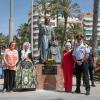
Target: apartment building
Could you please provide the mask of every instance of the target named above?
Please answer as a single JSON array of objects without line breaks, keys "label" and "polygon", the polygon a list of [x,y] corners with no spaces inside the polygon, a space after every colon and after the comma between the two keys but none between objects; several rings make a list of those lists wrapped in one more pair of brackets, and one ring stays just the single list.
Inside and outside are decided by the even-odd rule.
[{"label": "apartment building", "polygon": [[[82,16],[83,30],[84,33],[86,37],[87,42],[88,41],[92,39],[92,35],[93,25],[93,13],[84,13]],[[96,57],[99,58],[100,58],[100,16],[98,16],[98,20],[97,29],[97,46],[96,51],[97,49]]]},{"label": "apartment building", "polygon": [[[93,13],[84,13],[82,16],[83,30],[83,31],[86,36],[86,40],[90,40],[92,37],[93,23]],[[100,40],[100,17],[98,17],[98,21],[97,30],[97,40]]]}]

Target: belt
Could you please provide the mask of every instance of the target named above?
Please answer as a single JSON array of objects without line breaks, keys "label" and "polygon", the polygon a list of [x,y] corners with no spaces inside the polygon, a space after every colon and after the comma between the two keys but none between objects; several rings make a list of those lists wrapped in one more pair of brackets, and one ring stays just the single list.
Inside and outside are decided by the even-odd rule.
[{"label": "belt", "polygon": [[78,61],[82,61],[84,59],[78,59],[80,60],[76,60]]}]

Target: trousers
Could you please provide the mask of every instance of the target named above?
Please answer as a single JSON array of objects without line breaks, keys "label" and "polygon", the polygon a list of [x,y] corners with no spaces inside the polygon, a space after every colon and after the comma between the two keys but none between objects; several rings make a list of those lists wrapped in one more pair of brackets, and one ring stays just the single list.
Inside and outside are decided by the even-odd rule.
[{"label": "trousers", "polygon": [[15,73],[17,73],[13,70],[5,69],[4,72],[4,89],[7,89],[8,91],[12,90],[15,86]]},{"label": "trousers", "polygon": [[79,90],[80,90],[81,80],[82,73],[84,75],[85,89],[86,91],[90,91],[89,77],[88,72],[88,63],[89,62],[85,61],[80,65],[79,66],[76,62],[75,67],[76,81],[76,89]]}]

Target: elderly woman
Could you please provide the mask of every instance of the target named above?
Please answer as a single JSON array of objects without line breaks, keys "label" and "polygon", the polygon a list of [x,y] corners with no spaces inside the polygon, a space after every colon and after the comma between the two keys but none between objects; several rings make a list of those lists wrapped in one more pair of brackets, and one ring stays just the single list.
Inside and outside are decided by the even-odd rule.
[{"label": "elderly woman", "polygon": [[65,50],[63,52],[62,64],[61,65],[63,71],[64,81],[65,92],[71,92],[72,90],[72,81],[73,71],[74,61],[72,55],[71,45],[70,42],[67,42],[65,45]]},{"label": "elderly woman", "polygon": [[27,59],[28,53],[31,53],[30,47],[30,43],[28,42],[24,42],[23,46],[23,50],[21,52],[21,59],[22,61],[25,60],[26,57]]},{"label": "elderly woman", "polygon": [[21,52],[21,57],[22,61],[20,62],[19,63],[17,67],[16,76],[16,87],[14,88],[19,89],[31,89],[35,90],[36,88],[36,82],[37,84],[36,79],[36,75],[35,66],[33,62],[32,56],[30,48],[30,46],[29,42],[25,42],[23,45],[23,50]]}]

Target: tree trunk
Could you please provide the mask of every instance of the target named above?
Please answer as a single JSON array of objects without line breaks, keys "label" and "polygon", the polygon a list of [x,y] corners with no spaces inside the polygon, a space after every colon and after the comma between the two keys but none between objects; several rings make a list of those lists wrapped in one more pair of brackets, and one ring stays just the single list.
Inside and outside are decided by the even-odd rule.
[{"label": "tree trunk", "polygon": [[68,19],[67,15],[65,18],[64,31],[62,38],[61,45],[61,54],[63,51],[64,43],[66,35],[66,31],[67,23],[67,17]]},{"label": "tree trunk", "polygon": [[57,12],[57,28],[58,26],[58,10]]},{"label": "tree trunk", "polygon": [[94,4],[93,13],[93,25],[92,38],[92,48],[94,55],[96,51],[97,39],[97,30],[98,18],[98,14],[99,4],[99,0],[94,0]]},{"label": "tree trunk", "polygon": [[46,10],[44,13],[44,19],[46,19]]}]

